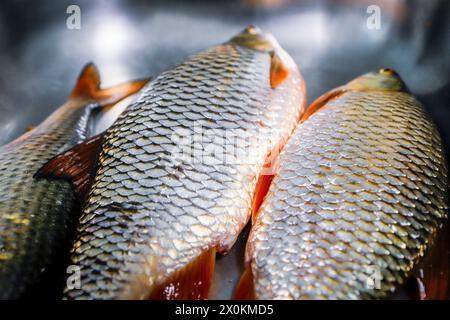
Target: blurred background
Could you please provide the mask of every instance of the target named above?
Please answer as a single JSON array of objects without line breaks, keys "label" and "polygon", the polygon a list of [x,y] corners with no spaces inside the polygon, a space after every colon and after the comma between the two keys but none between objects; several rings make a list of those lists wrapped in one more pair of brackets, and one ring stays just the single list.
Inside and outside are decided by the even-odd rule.
[{"label": "blurred background", "polygon": [[[272,33],[298,64],[307,84],[309,102],[330,89],[342,84],[363,73],[382,67],[390,67],[396,69],[412,92],[421,100],[438,127],[448,151],[450,136],[450,2],[446,0],[343,0],[317,1],[297,0],[187,1],[101,0],[97,1],[59,0],[24,1],[2,0],[0,4],[0,146],[23,134],[27,128],[37,125],[66,100],[82,67],[89,61],[96,62],[106,86],[134,78],[153,76],[180,62],[189,55],[209,46],[226,41],[250,23]],[[220,274],[223,281],[215,284],[214,297],[229,298],[242,267],[243,243],[242,238],[229,257],[219,259],[216,274]],[[78,18],[73,16],[79,10]]]}]

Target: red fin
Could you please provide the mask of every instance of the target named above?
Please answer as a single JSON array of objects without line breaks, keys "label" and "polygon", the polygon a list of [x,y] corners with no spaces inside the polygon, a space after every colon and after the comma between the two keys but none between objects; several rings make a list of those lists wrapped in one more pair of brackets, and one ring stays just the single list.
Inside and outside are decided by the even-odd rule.
[{"label": "red fin", "polygon": [[253,198],[252,209],[252,223],[253,225],[257,215],[257,214],[266,194],[267,194],[272,181],[274,177],[274,175],[273,174],[269,175],[261,174],[263,175],[260,175],[255,189],[255,193]]},{"label": "red fin", "polygon": [[430,300],[443,300],[448,299],[449,281],[449,232],[448,223],[445,223],[443,227],[438,232],[437,237],[430,247],[430,248],[423,258],[422,262],[419,264],[414,273],[405,286],[406,292],[411,299]]},{"label": "red fin", "polygon": [[133,94],[140,90],[148,81],[148,79],[132,81],[105,89],[100,89],[100,77],[97,67],[92,63],[90,63],[84,67],[79,77],[76,85],[69,98],[71,99],[80,98],[84,98],[91,99],[98,102],[102,106],[108,106],[116,103],[132,94]]},{"label": "red fin", "polygon": [[271,54],[270,76],[270,82],[271,86],[273,89],[279,86],[279,85],[285,81],[289,74],[289,70],[288,69],[285,65],[282,60],[279,56],[275,51],[272,51]]},{"label": "red fin", "polygon": [[322,108],[324,106],[330,101],[340,96],[347,91],[345,89],[340,87],[330,91],[324,94],[315,100],[306,110],[299,121],[302,123],[305,121],[316,112]]},{"label": "red fin", "polygon": [[236,288],[236,289],[234,297],[235,300],[254,300],[256,299],[254,289],[254,285],[252,272],[250,266],[248,266],[243,273]]},{"label": "red fin", "polygon": [[148,297],[151,300],[195,300],[206,299],[208,296],[215,265],[215,259],[216,249],[211,249],[206,251],[185,267],[173,275],[164,283],[156,287]]},{"label": "red fin", "polygon": [[266,157],[264,165],[261,173],[258,178],[253,196],[253,200],[251,209],[252,215],[252,224],[254,224],[255,219],[257,215],[259,209],[265,197],[269,190],[272,181],[275,175],[278,170],[279,162],[279,155],[286,142],[287,138],[283,138],[269,153]]},{"label": "red fin", "polygon": [[46,163],[35,175],[36,179],[48,178],[61,179],[69,179],[73,184],[77,195],[82,199],[84,199],[92,182],[96,168],[99,154],[103,140],[103,134],[91,138],[77,145],[65,152],[55,157]]},{"label": "red fin", "polygon": [[[287,141],[295,128],[292,128],[290,133],[282,137],[279,141],[266,157],[264,164],[263,169],[259,177],[256,185],[251,209],[252,215],[252,224],[254,224],[258,211],[265,197],[268,192],[273,179],[279,168],[279,156]],[[301,110],[296,120],[298,123],[300,116],[304,113],[305,101],[303,99],[300,109]],[[301,89],[303,92],[305,89],[303,83]]]}]

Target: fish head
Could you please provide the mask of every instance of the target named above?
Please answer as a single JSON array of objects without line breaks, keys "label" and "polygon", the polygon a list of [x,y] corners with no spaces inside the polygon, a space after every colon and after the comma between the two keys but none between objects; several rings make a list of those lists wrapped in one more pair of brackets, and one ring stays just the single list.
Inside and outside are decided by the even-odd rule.
[{"label": "fish head", "polygon": [[301,122],[305,121],[312,115],[324,106],[330,101],[335,99],[350,91],[360,91],[364,92],[368,91],[403,92],[409,92],[405,84],[398,74],[393,69],[387,68],[382,68],[377,71],[366,73],[356,78],[344,85],[336,88],[322,95],[314,101],[303,115],[302,114]]},{"label": "fish head", "polygon": [[407,87],[401,78],[393,69],[387,68],[383,68],[374,72],[370,72],[358,77],[350,82],[345,86],[347,89],[359,91],[373,90],[392,91],[407,91]]},{"label": "fish head", "polygon": [[253,49],[260,51],[269,52],[273,51],[279,45],[277,41],[272,34],[263,32],[260,28],[252,25],[249,25],[241,32],[232,38],[230,42],[235,44]]},{"label": "fish head", "polygon": [[276,78],[283,80],[290,73],[298,74],[298,68],[293,59],[289,55],[281,46],[272,34],[264,32],[259,28],[249,24],[245,29],[228,41],[232,44],[261,52],[268,53],[271,58],[271,66],[272,76],[274,71]]}]

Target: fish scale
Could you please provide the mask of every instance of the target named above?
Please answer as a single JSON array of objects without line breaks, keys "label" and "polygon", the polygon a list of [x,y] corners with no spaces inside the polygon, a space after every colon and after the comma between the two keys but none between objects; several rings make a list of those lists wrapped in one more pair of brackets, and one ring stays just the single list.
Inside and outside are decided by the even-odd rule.
[{"label": "fish scale", "polygon": [[[63,239],[67,233],[67,227],[71,221],[70,216],[75,197],[71,184],[66,181],[37,181],[33,178],[33,174],[52,157],[84,139],[86,134],[86,121],[91,108],[87,105],[86,109],[74,107],[64,115],[66,121],[58,123],[51,119],[23,138],[0,148],[0,281],[1,287],[0,298],[18,298],[25,292],[28,283],[34,281],[54,257],[57,248],[48,244],[58,239]],[[33,249],[39,247],[39,252]]]},{"label": "fish scale", "polygon": [[[207,250],[216,249],[220,252],[228,251],[249,219],[254,188],[268,152],[292,131],[300,113],[303,103],[302,79],[290,60],[290,74],[284,82],[275,89],[271,88],[269,76],[271,59],[269,53],[231,41],[206,50],[188,59],[178,66],[161,74],[145,88],[134,105],[130,106],[106,133],[100,156],[99,167],[81,219],[77,240],[72,251],[72,263],[81,267],[81,289],[66,289],[66,298],[146,298],[158,284],[162,283],[173,274],[181,270]],[[209,145],[220,149],[226,140],[235,142],[236,156],[226,150],[202,154]],[[191,158],[176,157],[180,144],[176,137],[192,139],[187,148]],[[236,138],[225,135],[233,130],[239,130]],[[260,141],[246,137],[261,137]],[[178,294],[172,294],[169,298],[177,298]],[[202,139],[196,140],[202,132]]]},{"label": "fish scale", "polygon": [[[448,186],[446,163],[439,134],[419,103],[411,94],[402,91],[376,90],[347,90],[324,105],[298,127],[280,155],[280,170],[275,177],[250,234],[247,246],[246,259],[251,269],[254,294],[257,299],[361,299],[386,297],[402,284],[433,242],[446,217],[448,206],[447,192]],[[372,288],[366,284],[371,280],[371,267],[379,268],[381,279],[379,288]]]},{"label": "fish scale", "polygon": [[76,189],[74,183],[66,178],[41,177],[37,174],[49,160],[84,140],[89,133],[89,120],[94,109],[113,104],[139,89],[146,81],[134,82],[107,89],[99,89],[100,79],[96,67],[89,63],[83,70],[74,89],[67,102],[35,128],[8,144],[0,147],[0,299],[17,299],[27,297],[34,297],[37,293],[42,297],[54,297],[60,295],[62,290],[62,275],[68,254],[63,250],[68,250],[76,213],[74,209],[78,206],[78,198],[75,193]]}]

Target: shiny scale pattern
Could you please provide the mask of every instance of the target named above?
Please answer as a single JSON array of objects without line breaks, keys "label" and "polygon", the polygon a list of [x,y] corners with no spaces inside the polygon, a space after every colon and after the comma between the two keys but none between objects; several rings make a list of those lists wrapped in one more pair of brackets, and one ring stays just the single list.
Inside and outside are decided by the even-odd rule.
[{"label": "shiny scale pattern", "polygon": [[[246,260],[251,263],[257,299],[361,299],[385,297],[403,282],[433,240],[446,215],[448,182],[446,164],[439,135],[418,101],[408,93],[381,91],[354,92],[350,91],[330,102],[298,127],[281,155],[279,173],[274,180],[250,236]],[[381,287],[373,288],[379,278]]]},{"label": "shiny scale pattern", "polygon": [[51,263],[53,259],[62,257],[54,255],[67,237],[69,224],[71,220],[70,214],[75,200],[73,191],[70,183],[62,180],[53,181],[47,180],[36,180],[33,176],[48,160],[84,139],[87,133],[89,115],[93,105],[87,105],[80,107],[73,102],[69,102],[36,128],[18,139],[0,148],[0,299],[13,299],[20,298],[31,286],[36,284],[41,275]]},{"label": "shiny scale pattern", "polygon": [[[270,87],[269,76],[270,54],[229,43],[205,50],[172,69],[161,74],[145,88],[135,104],[129,107],[107,132],[96,178],[81,220],[78,237],[72,253],[72,262],[82,268],[81,289],[66,290],[66,298],[145,298],[153,287],[200,255],[204,251],[213,247],[224,253],[231,247],[249,218],[253,191],[266,154],[280,139],[292,131],[300,110],[302,95],[299,89],[301,80],[298,70],[293,70],[287,80],[275,90]],[[188,158],[174,156],[181,144],[177,138],[193,139],[189,146]],[[233,154],[224,145],[232,145],[235,149]],[[217,151],[202,153],[212,147]],[[200,152],[203,156],[191,158]]]}]

